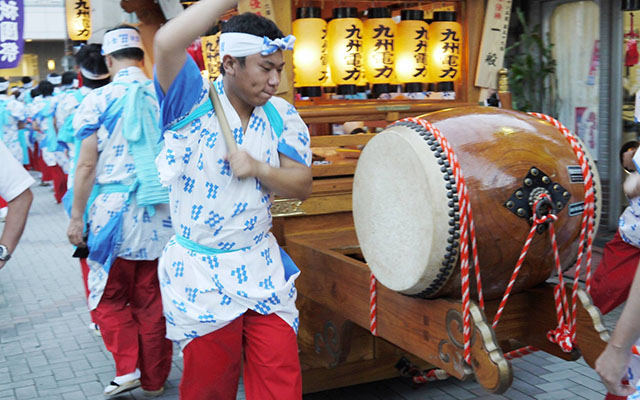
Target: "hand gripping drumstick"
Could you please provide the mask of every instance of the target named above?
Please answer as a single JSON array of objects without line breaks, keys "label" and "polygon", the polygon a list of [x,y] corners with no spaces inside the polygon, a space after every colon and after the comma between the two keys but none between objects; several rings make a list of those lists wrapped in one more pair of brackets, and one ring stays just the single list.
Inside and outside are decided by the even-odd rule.
[{"label": "hand gripping drumstick", "polygon": [[215,113],[219,121],[220,125],[229,154],[237,152],[237,147],[236,143],[235,138],[231,132],[227,119],[220,101],[219,96],[216,89],[210,80],[209,95],[214,107]]}]

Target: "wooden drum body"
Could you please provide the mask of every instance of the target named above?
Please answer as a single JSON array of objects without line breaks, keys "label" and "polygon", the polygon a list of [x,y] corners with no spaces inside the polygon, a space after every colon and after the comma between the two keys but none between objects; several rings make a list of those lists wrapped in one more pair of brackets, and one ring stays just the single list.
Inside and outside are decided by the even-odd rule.
[{"label": "wooden drum body", "polygon": [[[439,111],[420,116],[433,124],[449,142],[460,164],[468,189],[474,220],[484,295],[486,299],[499,298],[505,290],[531,226],[528,216],[517,216],[519,205],[507,208],[508,202],[520,188],[527,194],[550,190],[555,198],[564,197],[565,203],[555,209],[558,219],[554,224],[562,268],[570,267],[576,260],[584,207],[584,186],[577,157],[568,141],[556,127],[536,117],[514,111],[488,107],[469,107]],[[430,298],[443,296],[460,297],[459,237],[460,233],[458,196],[455,192],[455,178],[444,153],[432,134],[414,122],[400,122],[388,128],[369,142],[360,156],[354,179],[353,196],[353,215],[358,238],[364,257],[379,282],[391,289],[406,294]],[[552,273],[555,264],[548,230],[535,235],[513,290],[517,292],[544,282]],[[596,226],[601,208],[599,199],[600,181],[591,157],[587,153],[596,191]],[[543,178],[551,184],[536,187],[536,182]],[[534,177],[534,183],[525,180]]]}]

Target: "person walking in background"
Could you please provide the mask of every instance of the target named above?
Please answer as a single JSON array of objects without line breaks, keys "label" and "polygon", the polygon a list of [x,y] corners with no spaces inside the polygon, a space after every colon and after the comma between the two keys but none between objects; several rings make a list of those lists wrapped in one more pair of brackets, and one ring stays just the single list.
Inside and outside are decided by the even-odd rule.
[{"label": "person walking in background", "polygon": [[14,158],[22,165],[24,158],[24,153],[19,134],[19,130],[23,128],[26,117],[26,113],[25,106],[13,97],[8,94],[9,86],[9,81],[0,77],[0,138],[9,149]]},{"label": "person walking in background", "polygon": [[636,170],[633,162],[633,158],[640,145],[636,140],[624,144],[620,151],[620,161],[625,171],[629,174],[624,185],[624,191],[629,204],[619,219],[619,225],[615,235],[605,246],[602,259],[595,270],[592,281],[591,294],[594,303],[605,315],[627,300],[633,277],[640,261],[640,191],[635,183],[640,179],[640,175]]},{"label": "person walking in background", "polygon": [[[166,333],[159,287],[157,260],[172,231],[167,190],[160,185],[154,160],[160,149],[158,119],[159,110],[152,82],[142,72],[144,56],[138,31],[134,27],[122,26],[105,33],[102,50],[113,82],[90,92],[80,104],[73,121],[75,136],[82,141],[73,187],[74,195],[68,234],[70,242],[79,247],[87,246],[89,251],[89,305],[99,326],[106,348],[112,353],[116,367],[116,376],[104,390],[105,396],[113,396],[141,386],[147,396],[161,395],[171,367],[172,343],[164,337]],[[84,216],[95,183],[98,194],[92,204],[86,222]],[[88,225],[88,240],[84,239],[85,221]]]},{"label": "person walking in background", "polygon": [[54,198],[57,203],[61,203],[63,195],[66,191],[66,175],[65,171],[68,171],[69,161],[67,154],[67,148],[65,144],[58,141],[54,118],[56,108],[58,99],[54,94],[54,86],[48,81],[42,81],[38,86],[38,90],[42,97],[34,100],[30,111],[38,133],[39,142],[43,160],[45,165],[42,166],[43,181],[52,181],[54,186]]},{"label": "person walking in background", "polygon": [[[73,127],[73,121],[77,109],[86,96],[93,90],[106,85],[110,82],[110,75],[101,52],[101,44],[90,44],[82,47],[76,55],[76,64],[79,66],[83,84],[80,88],[61,93],[56,112],[55,118],[58,131],[58,140],[63,142],[68,146],[70,162],[67,184],[67,191],[63,198],[63,203],[65,210],[70,218],[73,200],[73,183],[81,142],[75,135]],[[88,252],[86,247],[77,248],[72,256],[79,259],[85,291],[87,300],[90,294],[88,284],[89,267],[87,261]],[[92,310],[91,313],[91,323],[89,327],[96,335],[100,335],[99,326]],[[88,209],[85,209],[84,220],[88,220]],[[93,190],[92,197],[97,194]],[[87,203],[93,203],[92,198]],[[66,77],[63,73],[63,82]]]}]

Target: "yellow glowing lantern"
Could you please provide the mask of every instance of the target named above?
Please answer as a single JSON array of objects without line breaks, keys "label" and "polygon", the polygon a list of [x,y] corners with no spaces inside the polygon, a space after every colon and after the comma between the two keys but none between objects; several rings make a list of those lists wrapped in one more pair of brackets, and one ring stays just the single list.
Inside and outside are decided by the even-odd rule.
[{"label": "yellow glowing lantern", "polygon": [[333,10],[333,18],[328,25],[328,34],[329,62],[333,81],[338,86],[337,90],[338,94],[355,94],[363,72],[362,58],[363,24],[357,17],[357,9],[354,7],[341,7]]},{"label": "yellow glowing lantern", "polygon": [[327,57],[327,23],[321,17],[321,9],[318,7],[301,7],[296,10],[296,19],[292,24],[293,35],[296,37],[293,53],[293,62],[295,81],[296,86],[303,97],[319,97],[322,93],[321,87],[327,79],[327,68],[328,64]]},{"label": "yellow glowing lantern", "polygon": [[74,41],[87,41],[91,36],[91,7],[90,0],[65,0],[66,18],[66,25],[69,38]]},{"label": "yellow glowing lantern", "polygon": [[404,92],[418,92],[422,91],[422,84],[428,81],[428,59],[427,55],[428,43],[429,27],[423,18],[425,13],[421,10],[402,10],[401,15],[401,21],[398,25],[395,45],[396,49],[395,56],[395,67],[396,77],[398,81],[405,84]]},{"label": "yellow glowing lantern", "polygon": [[434,20],[429,27],[429,78],[430,82],[442,83],[445,82],[454,82],[458,80],[461,74],[462,55],[462,34],[461,25],[455,21],[456,17],[456,12],[434,12]]},{"label": "yellow glowing lantern", "polygon": [[219,39],[222,32],[218,32],[209,36],[203,36],[201,39],[201,43],[203,59],[207,73],[207,77],[212,80],[215,80],[220,74],[221,63],[219,49]]},{"label": "yellow glowing lantern", "polygon": [[389,83],[392,83],[394,72],[394,45],[396,33],[396,24],[391,17],[391,10],[385,7],[378,7],[368,9],[368,18],[364,23],[364,42],[363,46],[365,65],[365,73],[367,81],[373,85],[372,90],[374,97],[381,93],[389,93]]}]

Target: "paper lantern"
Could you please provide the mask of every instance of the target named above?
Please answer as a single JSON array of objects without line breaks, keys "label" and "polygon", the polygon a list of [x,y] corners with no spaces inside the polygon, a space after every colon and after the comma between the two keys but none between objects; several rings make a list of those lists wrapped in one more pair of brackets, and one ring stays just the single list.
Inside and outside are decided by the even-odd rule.
[{"label": "paper lantern", "polygon": [[368,11],[368,18],[364,23],[364,42],[363,46],[364,54],[366,80],[372,85],[372,91],[375,97],[379,94],[389,92],[389,83],[392,83],[394,72],[394,47],[396,32],[396,24],[391,17],[391,11],[385,7],[371,8]]},{"label": "paper lantern", "polygon": [[87,41],[91,36],[91,7],[90,0],[66,0],[65,4],[66,14],[66,25],[69,38],[74,41]]},{"label": "paper lantern", "polygon": [[362,73],[362,58],[363,24],[357,17],[357,9],[354,7],[341,7],[333,10],[333,18],[328,25],[328,35],[329,63],[333,80],[337,86],[337,90],[338,94],[356,94],[356,85],[360,82]]},{"label": "paper lantern", "polygon": [[460,78],[461,64],[462,32],[460,23],[455,22],[456,16],[456,12],[434,12],[434,20],[429,27],[429,80],[436,83],[449,82],[455,82]]},{"label": "paper lantern", "polygon": [[303,97],[319,97],[322,93],[321,87],[327,79],[327,69],[328,65],[327,54],[327,23],[321,17],[321,9],[318,7],[301,7],[296,10],[296,19],[292,24],[293,35],[296,37],[293,53],[293,65],[294,69],[295,85]]},{"label": "paper lantern", "polygon": [[219,32],[212,35],[201,37],[201,44],[202,56],[209,80],[215,80],[220,74],[221,63],[219,49],[219,40],[221,33]]},{"label": "paper lantern", "polygon": [[402,10],[401,15],[401,20],[397,27],[395,61],[395,70],[398,81],[405,84],[404,92],[418,92],[422,91],[422,84],[428,81],[428,59],[427,55],[428,43],[428,33],[429,27],[423,18],[425,13],[421,10]]}]

